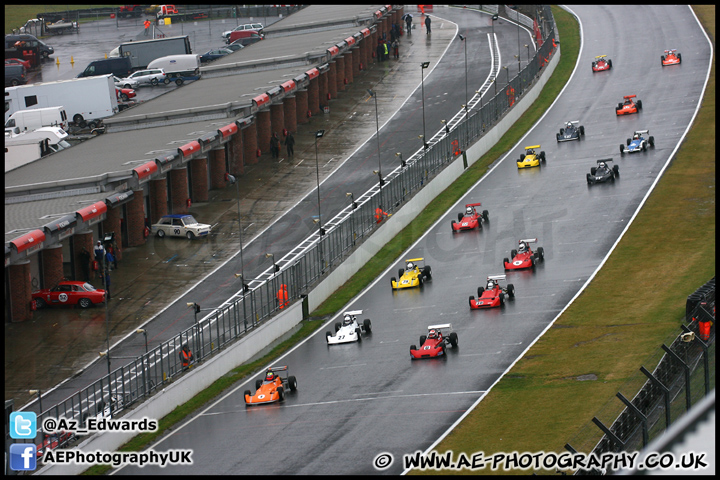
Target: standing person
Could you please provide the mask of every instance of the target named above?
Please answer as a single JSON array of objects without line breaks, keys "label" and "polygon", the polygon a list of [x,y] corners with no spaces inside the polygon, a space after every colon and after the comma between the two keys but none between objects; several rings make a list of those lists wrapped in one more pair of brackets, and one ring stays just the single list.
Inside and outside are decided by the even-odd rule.
[{"label": "standing person", "polygon": [[81,269],[83,273],[84,281],[89,282],[90,280],[90,268],[91,254],[84,246],[79,254],[79,258]]},{"label": "standing person", "polygon": [[382,210],[382,206],[378,206],[378,207],[375,212],[376,223],[379,224],[383,220],[383,216],[384,216],[388,217],[392,215],[387,213]]},{"label": "standing person", "polygon": [[286,135],[285,143],[287,150],[288,156],[292,158],[293,156],[294,158],[294,146],[295,142],[294,137],[292,134],[292,132],[288,132],[287,137]]},{"label": "standing person", "polygon": [[383,44],[384,52],[383,50],[384,60],[387,60],[389,57],[389,52],[388,43],[384,41]]},{"label": "standing person", "polygon": [[100,272],[101,279],[104,279],[103,274],[103,263],[105,255],[105,250],[103,246],[101,241],[98,241],[94,249],[94,251],[96,266],[95,270]]},{"label": "standing person", "polygon": [[150,31],[151,21],[150,23],[149,19],[146,19],[144,23],[145,30],[144,31],[144,35],[147,36],[149,35],[149,29]]},{"label": "standing person", "polygon": [[406,14],[405,19],[408,35],[411,31],[412,27],[412,20],[413,18],[411,14]]},{"label": "standing person", "polygon": [[107,264],[107,270],[110,271],[112,270],[111,265],[115,264],[115,258],[111,250],[112,247],[109,247],[109,248],[106,252],[105,256]]},{"label": "standing person", "polygon": [[187,370],[190,366],[190,364],[194,361],[194,357],[187,344],[184,344],[179,354],[182,365],[183,370]]},{"label": "standing person", "polygon": [[275,131],[272,135],[271,140],[271,149],[272,157],[276,159],[279,157],[279,148],[280,142],[278,136],[276,132]]},{"label": "standing person", "polygon": [[378,44],[376,48],[377,58],[378,56],[378,61],[382,62],[384,60],[383,57],[383,51],[384,51],[382,39],[378,39]]},{"label": "standing person", "polygon": [[431,20],[429,16],[426,16],[425,21],[426,31],[427,29],[426,34],[428,34],[428,36],[431,32]]},{"label": "standing person", "polygon": [[396,38],[392,43],[392,47],[394,56],[395,59],[399,59],[399,42]]}]

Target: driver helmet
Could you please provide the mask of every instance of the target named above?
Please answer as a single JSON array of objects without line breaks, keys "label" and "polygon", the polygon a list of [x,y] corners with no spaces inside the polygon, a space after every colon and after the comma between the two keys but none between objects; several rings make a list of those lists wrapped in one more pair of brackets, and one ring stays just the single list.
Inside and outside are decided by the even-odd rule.
[{"label": "driver helmet", "polygon": [[634,134],[633,139],[635,139],[636,140],[640,138],[639,134],[635,133],[637,134]]},{"label": "driver helmet", "polygon": [[606,167],[606,164],[604,162],[600,162],[602,163],[599,163],[598,167],[602,168]]},{"label": "driver helmet", "polygon": [[572,126],[572,122],[568,122],[566,126],[566,128],[571,128]]},{"label": "driver helmet", "polygon": [[266,381],[270,381],[274,380],[274,373],[272,371],[268,371],[265,379]]},{"label": "driver helmet", "polygon": [[346,315],[344,318],[343,323],[343,325],[350,325],[352,322],[351,317]]},{"label": "driver helmet", "polygon": [[435,329],[429,331],[428,336],[427,338],[431,338],[432,339],[437,338],[437,333]]},{"label": "driver helmet", "polygon": [[488,280],[487,285],[487,289],[491,289],[494,288],[495,284],[495,282],[491,279],[492,280]]},{"label": "driver helmet", "polygon": [[412,270],[414,268],[414,264],[412,262],[408,262],[407,265],[407,270]]},{"label": "driver helmet", "polygon": [[472,209],[471,207],[467,207],[465,212],[467,216],[468,215],[472,215]]},{"label": "driver helmet", "polygon": [[520,242],[518,248],[518,253],[523,253],[525,251],[526,247],[525,242]]}]

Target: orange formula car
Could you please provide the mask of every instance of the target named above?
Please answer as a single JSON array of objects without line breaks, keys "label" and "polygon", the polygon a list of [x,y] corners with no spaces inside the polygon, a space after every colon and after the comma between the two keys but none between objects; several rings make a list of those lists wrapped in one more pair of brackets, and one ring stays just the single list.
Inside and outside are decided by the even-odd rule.
[{"label": "orange formula car", "polygon": [[642,101],[640,100],[634,101],[633,99],[637,95],[627,95],[623,97],[624,99],[624,103],[618,103],[616,109],[616,115],[620,116],[621,115],[631,114],[638,113],[642,108]]},{"label": "orange formula car", "polygon": [[[285,390],[295,391],[297,388],[297,382],[295,376],[288,376],[287,372],[288,366],[279,366],[273,367],[267,369],[264,379],[256,379],[256,390],[254,395],[250,395],[250,390],[245,390],[244,395],[246,406],[278,402],[285,400]],[[284,372],[285,377],[280,376],[279,372]]]}]

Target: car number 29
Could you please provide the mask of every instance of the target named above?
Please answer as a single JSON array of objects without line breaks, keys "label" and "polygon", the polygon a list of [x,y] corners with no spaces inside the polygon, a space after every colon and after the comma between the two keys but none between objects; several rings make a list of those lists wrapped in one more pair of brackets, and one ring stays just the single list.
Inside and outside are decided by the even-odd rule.
[{"label": "car number 29", "polygon": [[179,228],[175,228],[174,230],[174,234],[176,235],[180,235],[181,233]]}]

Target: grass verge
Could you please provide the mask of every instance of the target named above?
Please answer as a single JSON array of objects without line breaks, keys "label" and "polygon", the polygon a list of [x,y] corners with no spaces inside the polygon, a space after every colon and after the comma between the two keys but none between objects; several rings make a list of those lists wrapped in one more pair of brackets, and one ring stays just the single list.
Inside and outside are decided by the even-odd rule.
[{"label": "grass verge", "polygon": [[[456,462],[458,453],[486,452],[486,457],[495,452],[563,452],[565,443],[582,431],[599,440],[602,432],[588,421],[603,407],[622,411],[622,404],[614,396],[637,372],[643,361],[654,354],[668,337],[680,333],[679,324],[684,317],[686,296],[715,275],[715,138],[706,132],[715,132],[715,69],[714,62],[699,114],[683,145],[637,217],[602,269],[588,287],[545,334],[492,390],[472,413],[435,448],[436,452],[454,451]],[[715,6],[701,6],[695,10],[714,41]],[[579,381],[577,377],[593,373],[597,380]],[[472,473],[499,474],[488,470],[479,470]],[[544,474],[548,471],[522,472]],[[623,391],[631,396],[635,391]]]}]

